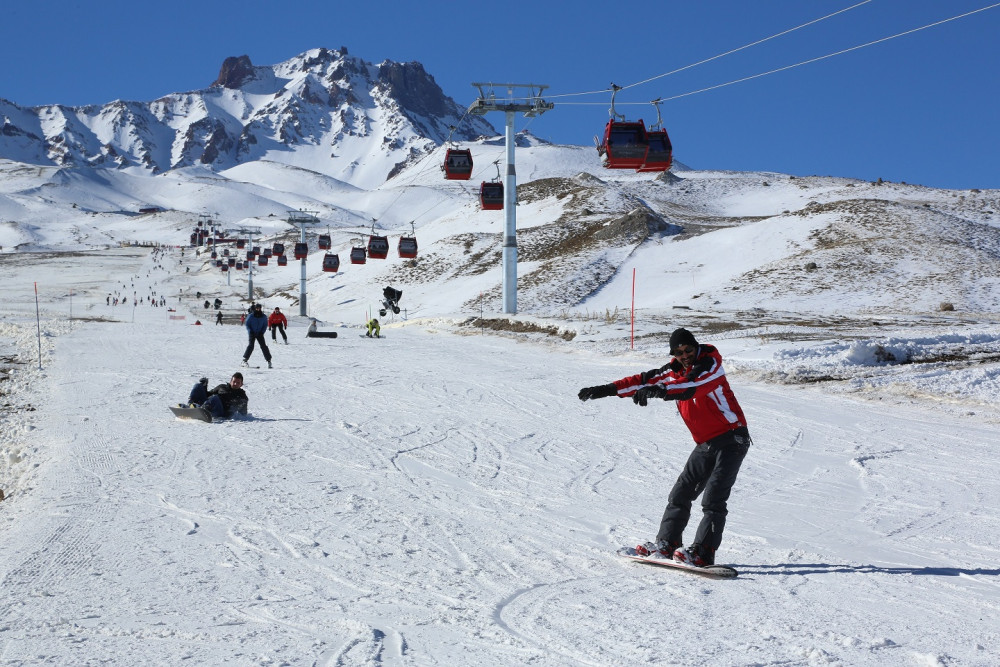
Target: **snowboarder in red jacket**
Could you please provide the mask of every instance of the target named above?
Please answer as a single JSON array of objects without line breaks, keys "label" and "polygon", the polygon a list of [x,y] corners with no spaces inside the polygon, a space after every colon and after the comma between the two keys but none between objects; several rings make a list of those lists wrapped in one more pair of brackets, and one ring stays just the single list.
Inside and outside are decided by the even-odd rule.
[{"label": "snowboarder in red jacket", "polygon": [[[743,412],[731,389],[722,366],[722,358],[715,346],[698,344],[693,334],[682,327],[672,332],[669,351],[675,357],[665,366],[621,379],[609,384],[582,389],[577,396],[584,401],[608,396],[631,397],[638,406],[646,406],[650,398],[674,401],[696,444],[668,497],[668,502],[654,543],[639,545],[635,550],[643,556],[657,551],[662,556],[700,566],[711,565],[722,538],[728,512],[727,501],[743,460],[752,443]],[[682,534],[690,518],[692,502],[701,494],[703,515],[691,546],[682,548]]]}]

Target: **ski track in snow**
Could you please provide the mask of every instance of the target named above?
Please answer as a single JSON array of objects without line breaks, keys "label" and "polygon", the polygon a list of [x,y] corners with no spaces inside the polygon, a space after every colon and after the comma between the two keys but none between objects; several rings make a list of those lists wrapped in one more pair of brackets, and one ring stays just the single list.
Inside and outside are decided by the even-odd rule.
[{"label": "ski track in snow", "polygon": [[[290,346],[273,346],[276,369],[244,370],[252,419],[207,425],[173,419],[168,410],[203,373],[216,385],[235,370],[246,339],[241,329],[165,322],[159,309],[137,310],[134,322],[84,322],[57,334],[51,358],[30,391],[38,408],[24,446],[39,462],[28,487],[4,501],[0,565],[0,663],[7,664],[465,664],[609,665],[614,664],[992,664],[1000,653],[1000,528],[994,427],[916,406],[874,404],[799,387],[732,381],[747,414],[754,442],[734,492],[721,559],[740,569],[739,580],[719,582],[635,565],[613,555],[617,547],[653,537],[670,487],[693,443],[670,404],[643,409],[618,399],[579,403],[577,389],[645,368],[647,359],[608,359],[492,336],[458,335],[399,325],[373,354],[368,342],[346,335],[323,347],[292,334]],[[108,312],[101,298],[85,306],[94,315]]]}]

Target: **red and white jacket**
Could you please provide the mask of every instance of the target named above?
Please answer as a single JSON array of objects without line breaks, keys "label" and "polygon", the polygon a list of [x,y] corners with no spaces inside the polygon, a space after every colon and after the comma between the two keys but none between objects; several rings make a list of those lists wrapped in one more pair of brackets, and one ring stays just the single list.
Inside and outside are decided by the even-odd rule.
[{"label": "red and white jacket", "polygon": [[714,346],[701,344],[692,369],[698,369],[690,379],[679,361],[674,359],[664,367],[618,380],[613,383],[617,388],[619,398],[630,397],[643,387],[662,384],[667,390],[668,395],[683,394],[692,388],[696,391],[691,399],[676,401],[678,410],[696,443],[703,443],[738,427],[747,425],[743,412],[731,389],[722,365],[722,357]]},{"label": "red and white jacket", "polygon": [[283,313],[276,313],[272,312],[268,318],[268,324],[271,328],[278,324],[281,324],[283,328],[287,328],[287,320]]}]

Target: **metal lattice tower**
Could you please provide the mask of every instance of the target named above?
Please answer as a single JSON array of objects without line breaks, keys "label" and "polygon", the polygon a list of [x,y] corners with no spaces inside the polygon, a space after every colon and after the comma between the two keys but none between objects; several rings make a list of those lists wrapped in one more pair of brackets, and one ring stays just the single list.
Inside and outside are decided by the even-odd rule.
[{"label": "metal lattice tower", "polygon": [[[504,214],[505,226],[502,250],[503,284],[503,313],[512,314],[517,313],[517,283],[516,204],[516,175],[514,153],[515,148],[514,133],[514,113],[523,113],[525,117],[534,117],[552,109],[554,105],[541,98],[541,93],[549,86],[532,84],[511,84],[477,83],[473,84],[479,91],[479,97],[468,109],[469,114],[482,115],[492,111],[500,111],[506,114],[505,136],[506,156],[506,172],[504,178]],[[495,90],[499,88],[506,90],[507,98],[497,98]],[[527,94],[515,96],[514,89],[527,89]]]},{"label": "metal lattice tower", "polygon": [[[262,232],[260,227],[240,227],[230,230],[231,232],[246,237],[248,246],[252,249],[254,235],[260,236]],[[253,293],[253,261],[247,261],[246,266],[248,274],[248,300],[252,303],[254,302]],[[227,284],[229,279],[227,272]]]},{"label": "metal lattice tower", "polygon": [[[306,243],[306,226],[314,226],[320,223],[317,213],[310,211],[298,210],[296,211],[290,211],[286,219],[287,223],[298,227],[300,231],[300,243]],[[307,316],[306,264],[306,259],[304,256],[300,261],[300,293],[299,316]]]}]

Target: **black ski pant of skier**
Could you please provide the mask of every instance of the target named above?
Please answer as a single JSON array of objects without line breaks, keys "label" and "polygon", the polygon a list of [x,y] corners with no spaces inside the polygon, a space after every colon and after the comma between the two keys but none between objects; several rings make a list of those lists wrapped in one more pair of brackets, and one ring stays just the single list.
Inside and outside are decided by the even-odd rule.
[{"label": "black ski pant of skier", "polygon": [[271,362],[271,353],[264,340],[264,333],[262,332],[257,334],[250,334],[249,339],[249,343],[244,353],[243,357],[244,361],[248,361],[254,349],[255,342],[259,344],[262,352],[267,362]]},{"label": "black ski pant of skier", "polygon": [[748,430],[744,427],[739,427],[708,441],[697,445],[690,455],[668,498],[668,503],[662,518],[656,540],[681,545],[683,532],[690,518],[692,503],[701,494],[703,515],[692,544],[698,544],[711,553],[715,552],[721,543],[728,512],[727,502],[741,466],[752,442]]},{"label": "black ski pant of skier", "polygon": [[281,332],[280,333],[285,342],[287,343],[287,336],[284,330],[284,326],[279,323],[271,326],[272,340],[275,341],[277,340],[277,333]]}]

